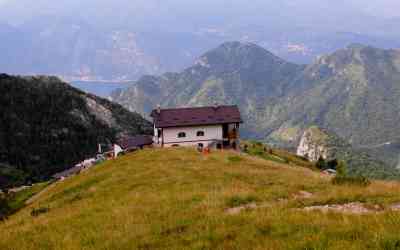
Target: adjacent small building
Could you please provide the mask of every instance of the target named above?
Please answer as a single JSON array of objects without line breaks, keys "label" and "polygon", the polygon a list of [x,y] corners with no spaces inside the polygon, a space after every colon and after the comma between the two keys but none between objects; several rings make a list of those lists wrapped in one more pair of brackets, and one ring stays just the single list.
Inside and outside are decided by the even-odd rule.
[{"label": "adjacent small building", "polygon": [[138,135],[130,137],[126,137],[120,140],[116,143],[114,144],[113,149],[113,156],[116,157],[121,153],[126,152],[130,152],[147,147],[151,147],[153,144],[153,137],[148,135]]},{"label": "adjacent small building", "polygon": [[237,106],[212,106],[208,107],[184,108],[164,109],[158,108],[152,111],[151,115],[154,123],[154,136],[153,141],[155,146],[164,147],[191,146],[215,148],[219,149],[226,148],[231,148],[236,149],[239,145],[239,134],[240,124],[243,122],[241,118],[240,112]]}]

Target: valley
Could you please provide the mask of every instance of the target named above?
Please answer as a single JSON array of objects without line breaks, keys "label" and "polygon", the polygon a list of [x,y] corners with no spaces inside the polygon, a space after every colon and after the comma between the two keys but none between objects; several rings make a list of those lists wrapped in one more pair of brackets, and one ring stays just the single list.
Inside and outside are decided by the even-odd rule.
[{"label": "valley", "polygon": [[112,93],[114,91],[121,89],[127,88],[129,85],[129,83],[114,82],[110,82],[106,81],[105,82],[81,81],[72,81],[71,80],[70,85],[83,91],[87,93],[93,94],[100,97],[104,98],[108,98]]}]

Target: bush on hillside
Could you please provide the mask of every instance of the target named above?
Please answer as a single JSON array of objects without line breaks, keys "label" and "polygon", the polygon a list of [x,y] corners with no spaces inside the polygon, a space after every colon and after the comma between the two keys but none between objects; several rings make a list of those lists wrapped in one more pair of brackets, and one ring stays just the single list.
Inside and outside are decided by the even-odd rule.
[{"label": "bush on hillside", "polygon": [[250,196],[243,197],[239,196],[234,196],[228,199],[226,203],[227,203],[227,206],[233,208],[233,207],[237,207],[245,205],[259,201],[258,200],[258,198],[250,195]]},{"label": "bush on hillside", "polygon": [[323,170],[327,169],[327,164],[324,158],[322,157],[320,157],[316,163],[316,167],[321,170]]},{"label": "bush on hillside", "polygon": [[343,161],[339,161],[337,164],[336,169],[337,173],[335,177],[335,178],[332,179],[332,184],[337,185],[349,185],[366,186],[370,185],[371,182],[368,178],[360,176],[347,176],[347,169],[346,165]]},{"label": "bush on hillside", "polygon": [[341,162],[338,162],[336,167],[335,168],[337,172],[337,176],[339,177],[343,177],[347,175],[347,169],[346,165],[343,161],[339,161]]},{"label": "bush on hillside", "polygon": [[31,216],[36,217],[42,214],[49,212],[50,209],[47,207],[41,207],[37,209],[33,208],[31,212]]},{"label": "bush on hillside", "polygon": [[371,182],[368,178],[364,177],[351,177],[341,176],[337,176],[332,179],[332,184],[337,185],[352,185],[361,186],[365,187],[371,184]]},{"label": "bush on hillside", "polygon": [[0,221],[4,221],[6,219],[10,212],[11,208],[9,207],[8,200],[4,197],[0,197]]},{"label": "bush on hillside", "polygon": [[337,169],[337,167],[339,163],[337,160],[338,159],[335,159],[331,160],[327,162],[327,168],[330,169]]}]

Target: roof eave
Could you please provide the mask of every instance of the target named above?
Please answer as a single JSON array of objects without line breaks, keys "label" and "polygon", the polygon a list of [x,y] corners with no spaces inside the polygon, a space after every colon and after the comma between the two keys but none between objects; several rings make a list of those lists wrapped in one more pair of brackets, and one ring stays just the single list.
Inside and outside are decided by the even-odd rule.
[{"label": "roof eave", "polygon": [[155,124],[155,128],[165,128],[182,127],[189,127],[202,126],[219,125],[227,124],[244,123],[242,120],[238,121],[225,122],[205,123],[192,124],[172,125],[159,125]]}]

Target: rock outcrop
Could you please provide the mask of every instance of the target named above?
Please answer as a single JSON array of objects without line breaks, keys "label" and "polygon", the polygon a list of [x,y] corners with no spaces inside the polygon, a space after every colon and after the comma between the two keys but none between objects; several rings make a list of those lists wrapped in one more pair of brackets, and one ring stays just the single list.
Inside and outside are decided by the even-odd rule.
[{"label": "rock outcrop", "polygon": [[304,132],[299,145],[297,149],[297,155],[305,157],[311,161],[317,161],[321,158],[326,159],[330,158],[332,154],[329,148],[328,143],[329,135],[317,127],[311,127]]},{"label": "rock outcrop", "polygon": [[305,157],[311,161],[315,162],[322,158],[327,161],[335,159],[344,162],[347,167],[347,174],[351,176],[361,176],[373,178],[388,179],[395,179],[400,177],[400,171],[387,165],[381,161],[371,156],[367,153],[353,148],[352,145],[332,132],[315,126],[306,129],[301,137],[299,145],[297,149],[297,155]]}]

